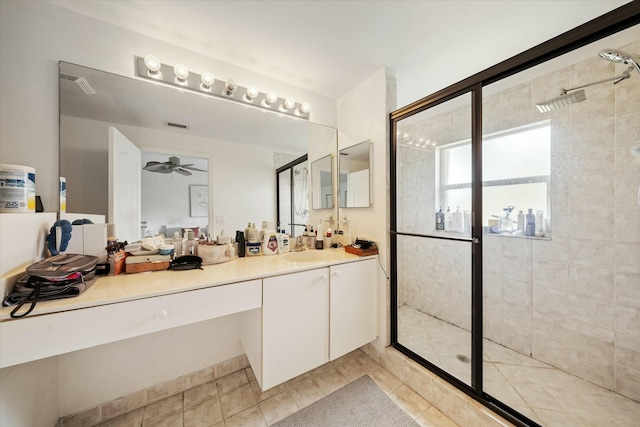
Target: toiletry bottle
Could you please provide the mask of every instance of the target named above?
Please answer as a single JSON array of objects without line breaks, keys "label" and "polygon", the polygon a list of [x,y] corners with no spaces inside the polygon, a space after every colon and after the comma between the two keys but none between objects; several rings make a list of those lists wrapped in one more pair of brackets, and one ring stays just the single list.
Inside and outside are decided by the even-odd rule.
[{"label": "toiletry bottle", "polygon": [[282,232],[282,253],[286,253],[290,251],[290,237],[287,233],[286,235],[286,230],[283,229]]},{"label": "toiletry bottle", "polygon": [[460,212],[459,207],[460,206],[456,206],[456,211],[452,213],[452,231],[457,232],[463,232],[463,219],[462,212]]},{"label": "toiletry bottle", "polygon": [[450,208],[448,205],[445,215],[445,231],[452,231],[452,214],[450,210]]},{"label": "toiletry bottle", "polygon": [[537,210],[536,212],[535,225],[535,236],[540,237],[544,237],[545,234],[544,229],[544,224],[543,211],[541,210]]},{"label": "toiletry bottle", "polygon": [[525,216],[522,210],[520,210],[517,217],[517,230],[522,233],[524,233],[525,227]]},{"label": "toiletry bottle", "polygon": [[256,243],[260,242],[259,237],[259,231],[255,228],[255,223],[251,223],[251,227],[249,230],[249,237],[248,241],[252,243]]},{"label": "toiletry bottle", "polygon": [[249,236],[251,225],[250,221],[244,231],[244,237],[245,241],[247,241],[249,240]]},{"label": "toiletry bottle", "polygon": [[246,255],[246,243],[244,235],[239,229],[236,233],[236,239],[238,246],[238,251],[237,253],[239,257],[245,257]]},{"label": "toiletry bottle", "polygon": [[466,209],[463,213],[463,222],[464,222],[463,227],[463,231],[466,235],[471,233],[471,212],[467,210]]},{"label": "toiletry bottle", "polygon": [[333,246],[333,234],[331,228],[328,228],[325,237],[325,241],[328,248]]},{"label": "toiletry bottle", "polygon": [[323,249],[324,247],[324,240],[322,223],[321,223],[317,226],[316,230],[317,234],[315,242],[315,249]]},{"label": "toiletry bottle", "polygon": [[316,229],[315,233],[312,225],[308,234],[307,243],[307,249],[315,249],[318,236],[316,235],[317,231]]},{"label": "toiletry bottle", "polygon": [[277,234],[275,230],[266,230],[263,232],[263,236],[262,251],[263,255],[274,255],[278,253],[278,245]]},{"label": "toiletry bottle", "polygon": [[525,230],[524,235],[530,237],[531,237],[535,235],[535,225],[536,227],[535,220],[535,214],[533,214],[531,207],[530,209],[529,207],[528,212],[525,216]]},{"label": "toiletry bottle", "polygon": [[436,230],[444,230],[444,220],[445,222],[444,216],[444,212],[442,211],[442,207],[440,207],[439,211],[436,213],[435,218],[435,226]]}]

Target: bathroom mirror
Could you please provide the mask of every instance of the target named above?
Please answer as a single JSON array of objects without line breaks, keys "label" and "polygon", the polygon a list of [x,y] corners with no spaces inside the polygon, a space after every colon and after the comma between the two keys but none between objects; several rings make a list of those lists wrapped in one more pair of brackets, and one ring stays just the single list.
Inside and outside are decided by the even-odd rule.
[{"label": "bathroom mirror", "polygon": [[[141,169],[148,163],[140,164],[140,174],[156,183],[166,179],[168,184],[183,183],[196,177],[198,182],[187,184],[174,195],[167,191],[167,186],[154,186],[165,189],[152,207],[141,206],[142,212],[154,212],[154,220],[129,214],[120,216],[130,230],[138,230],[142,234],[145,220],[147,229],[171,234],[169,229],[198,226],[215,236],[222,228],[229,232],[246,227],[246,221],[276,220],[276,190],[272,177],[275,170],[276,157],[296,158],[307,153],[307,147],[318,139],[337,141],[337,131],[333,128],[262,111],[238,104],[193,94],[135,78],[122,76],[60,61],[60,174],[67,182],[67,212],[104,215],[110,223],[119,212],[109,213],[108,127],[116,128],[144,153],[158,153],[159,158],[148,161],[169,162],[174,156],[183,164],[193,163],[199,158],[205,172],[193,171],[190,177],[178,173],[160,174]],[[188,185],[207,186],[209,203],[207,216],[191,216]],[[185,216],[158,218],[157,212],[169,211],[176,202],[180,204]],[[143,179],[139,203],[148,200]],[[119,235],[116,224],[116,236],[131,241],[139,236]]]},{"label": "bathroom mirror", "polygon": [[339,207],[344,208],[367,207],[371,205],[371,159],[371,141],[366,141],[339,151]]},{"label": "bathroom mirror", "polygon": [[312,188],[313,200],[313,209],[328,209],[333,208],[333,189],[332,180],[333,175],[332,158],[331,154],[314,161],[311,165]]}]

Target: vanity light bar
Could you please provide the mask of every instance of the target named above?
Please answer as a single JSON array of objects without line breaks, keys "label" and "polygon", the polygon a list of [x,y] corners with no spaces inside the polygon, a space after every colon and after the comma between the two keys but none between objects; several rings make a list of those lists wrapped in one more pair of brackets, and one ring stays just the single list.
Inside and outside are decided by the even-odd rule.
[{"label": "vanity light bar", "polygon": [[[255,86],[243,87],[230,80],[224,81],[216,79],[208,71],[201,74],[191,72],[183,65],[179,64],[174,67],[160,62],[149,54],[157,63],[150,69],[145,58],[135,56],[135,71],[137,76],[147,80],[199,94],[208,96],[227,101],[305,120],[309,119],[310,107],[308,103],[298,103],[290,98],[280,98],[271,93],[259,92]],[[204,83],[212,83],[209,85]]]}]

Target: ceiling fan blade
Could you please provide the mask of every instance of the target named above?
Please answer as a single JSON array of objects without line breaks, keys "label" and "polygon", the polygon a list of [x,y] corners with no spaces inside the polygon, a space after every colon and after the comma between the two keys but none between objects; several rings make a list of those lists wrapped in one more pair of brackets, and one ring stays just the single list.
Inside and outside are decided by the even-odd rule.
[{"label": "ceiling fan blade", "polygon": [[164,169],[168,169],[170,168],[170,164],[152,161],[149,161],[143,168],[144,170],[153,171],[158,171]]},{"label": "ceiling fan blade", "polygon": [[192,164],[181,164],[178,166],[183,167],[189,167],[194,165]]},{"label": "ceiling fan blade", "polygon": [[187,169],[195,171],[208,172],[205,170],[194,167],[189,166],[191,165],[184,165],[180,167]]},{"label": "ceiling fan blade", "polygon": [[192,173],[186,170],[181,168],[182,167],[175,167],[177,168],[173,168],[173,172],[174,171],[182,175],[188,176],[192,175]]}]

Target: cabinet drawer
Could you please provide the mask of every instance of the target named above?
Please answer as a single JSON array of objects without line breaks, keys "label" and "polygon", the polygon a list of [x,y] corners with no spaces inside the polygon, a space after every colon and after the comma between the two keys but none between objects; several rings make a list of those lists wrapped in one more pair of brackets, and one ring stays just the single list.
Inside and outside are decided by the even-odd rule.
[{"label": "cabinet drawer", "polygon": [[2,341],[0,352],[0,368],[142,335],[244,311],[261,307],[262,299],[262,291],[261,280],[244,282],[156,297],[45,315],[0,323],[0,334]]}]

